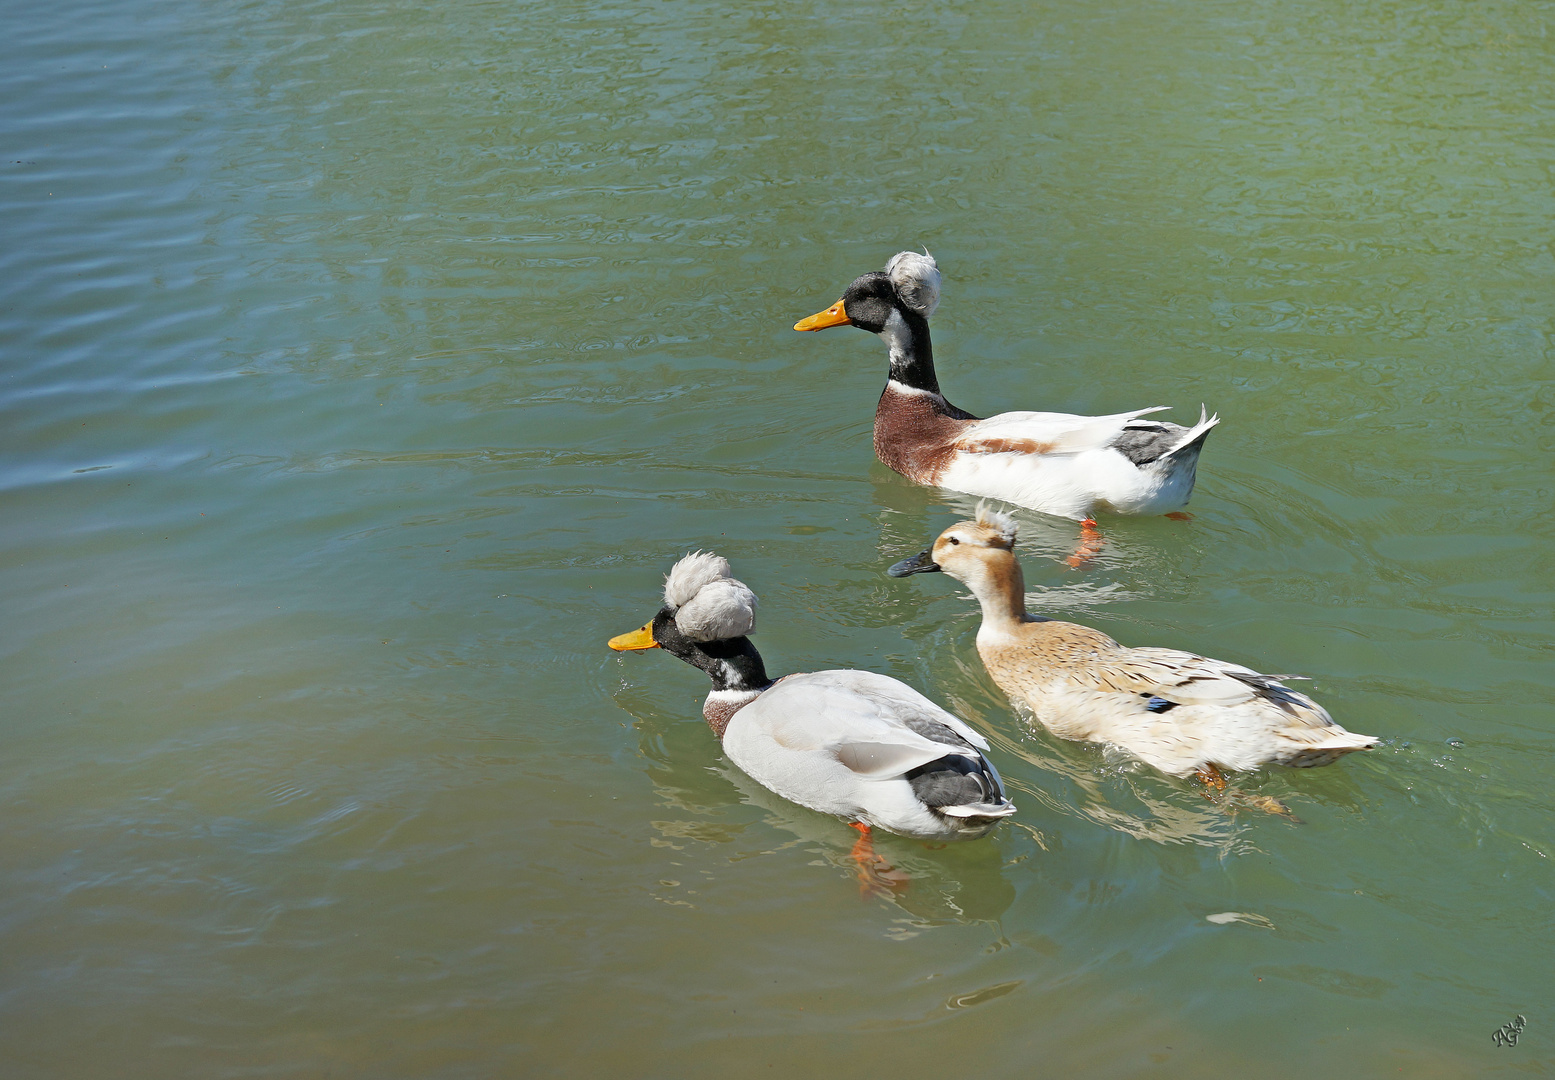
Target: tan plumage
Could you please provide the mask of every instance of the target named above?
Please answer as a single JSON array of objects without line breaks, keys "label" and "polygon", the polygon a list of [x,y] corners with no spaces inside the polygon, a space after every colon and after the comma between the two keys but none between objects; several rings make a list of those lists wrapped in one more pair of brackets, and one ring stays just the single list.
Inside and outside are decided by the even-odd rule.
[{"label": "tan plumage", "polygon": [[1007,516],[980,512],[977,520],[962,522],[945,531],[930,550],[891,569],[897,576],[939,568],[969,586],[984,610],[976,645],[987,671],[1012,700],[1029,708],[1038,720],[1060,737],[1112,743],[1168,774],[1181,776],[1220,767],[1244,771],[1272,763],[1301,767],[1329,764],[1344,754],[1376,745],[1377,739],[1345,731],[1319,704],[1281,682],[1291,676],[1264,675],[1243,666],[1171,649],[1125,647],[1099,631],[1081,625],[1031,616],[1025,611],[1023,575],[1013,551],[1016,526]]}]

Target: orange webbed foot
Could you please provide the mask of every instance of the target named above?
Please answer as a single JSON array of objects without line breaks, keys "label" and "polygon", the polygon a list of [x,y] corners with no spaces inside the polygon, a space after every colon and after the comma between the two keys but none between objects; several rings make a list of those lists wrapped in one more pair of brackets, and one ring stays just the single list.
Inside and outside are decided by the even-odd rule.
[{"label": "orange webbed foot", "polygon": [[1185,512],[1167,512],[1164,516],[1171,520],[1184,522],[1193,521],[1193,514]]},{"label": "orange webbed foot", "polygon": [[1275,797],[1253,794],[1231,787],[1222,773],[1214,764],[1208,764],[1195,772],[1194,778],[1203,785],[1202,795],[1233,815],[1238,807],[1246,806],[1264,813],[1281,817],[1297,825],[1303,824],[1303,820],[1296,816],[1285,803]]},{"label": "orange webbed foot", "polygon": [[1253,795],[1240,793],[1242,802],[1264,813],[1282,817],[1296,825],[1304,824],[1303,820],[1296,816],[1284,802],[1271,796]]},{"label": "orange webbed foot", "polygon": [[1227,782],[1223,774],[1212,762],[1195,772],[1195,778],[1208,789],[1205,793],[1207,799],[1213,797],[1208,793],[1212,791],[1217,795],[1224,793],[1227,788]]},{"label": "orange webbed foot", "polygon": [[873,849],[871,829],[867,824],[855,822],[849,825],[861,834],[852,849],[850,856],[856,865],[861,900],[898,895],[906,891],[910,880],[907,874],[892,867],[890,863]]},{"label": "orange webbed foot", "polygon": [[1091,561],[1099,552],[1105,542],[1094,519],[1088,516],[1080,521],[1081,531],[1075,552],[1065,561],[1071,569],[1081,569]]}]

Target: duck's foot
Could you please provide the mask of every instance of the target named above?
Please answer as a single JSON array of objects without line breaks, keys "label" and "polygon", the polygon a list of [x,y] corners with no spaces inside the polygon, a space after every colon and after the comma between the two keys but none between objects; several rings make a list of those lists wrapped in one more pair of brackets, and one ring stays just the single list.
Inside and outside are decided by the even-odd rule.
[{"label": "duck's foot", "polygon": [[[1195,771],[1195,778],[1208,789],[1204,793],[1206,798],[1212,799],[1225,793],[1227,789],[1227,782],[1223,774],[1212,762]],[[1212,790],[1214,795],[1209,794]]]},{"label": "duck's foot", "polygon": [[1175,521],[1187,522],[1193,520],[1193,514],[1186,512],[1169,512],[1162,516]]},{"label": "duck's foot", "polygon": [[1104,540],[1095,520],[1089,516],[1080,521],[1081,531],[1075,552],[1065,562],[1073,569],[1081,569],[1091,561],[1101,550]]},{"label": "duck's foot", "polygon": [[855,861],[861,900],[899,895],[905,892],[910,881],[909,875],[892,867],[890,863],[877,853],[873,847],[871,829],[867,824],[855,822],[849,825],[861,833],[849,856]]},{"label": "duck's foot", "polygon": [[1295,824],[1305,823],[1292,812],[1288,806],[1280,800],[1271,796],[1253,795],[1233,790],[1230,794],[1234,796],[1237,802],[1249,806],[1262,812],[1283,817]]},{"label": "duck's foot", "polygon": [[1250,794],[1229,786],[1225,777],[1215,765],[1208,764],[1193,775],[1204,787],[1202,793],[1206,799],[1223,807],[1233,809],[1237,806],[1247,806],[1265,813],[1281,816],[1295,824],[1304,823],[1281,800],[1268,796]]}]

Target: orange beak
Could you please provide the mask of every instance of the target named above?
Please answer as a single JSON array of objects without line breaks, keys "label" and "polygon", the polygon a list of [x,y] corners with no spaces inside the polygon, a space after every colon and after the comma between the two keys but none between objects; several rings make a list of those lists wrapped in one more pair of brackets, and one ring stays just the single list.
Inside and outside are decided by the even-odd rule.
[{"label": "orange beak", "polygon": [[830,307],[798,322],[794,326],[795,331],[816,331],[840,325],[851,325],[851,321],[846,313],[843,301],[839,300]]},{"label": "orange beak", "polygon": [[652,622],[637,630],[611,638],[608,643],[609,648],[618,651],[630,651],[643,650],[660,647],[653,637],[652,632]]}]

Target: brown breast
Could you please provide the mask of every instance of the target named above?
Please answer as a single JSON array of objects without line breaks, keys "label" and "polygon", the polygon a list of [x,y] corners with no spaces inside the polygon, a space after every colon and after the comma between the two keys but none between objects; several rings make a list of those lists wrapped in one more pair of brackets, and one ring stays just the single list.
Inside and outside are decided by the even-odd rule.
[{"label": "brown breast", "polygon": [[874,428],[874,448],[878,458],[892,470],[918,483],[934,486],[957,451],[956,442],[966,427],[975,421],[954,418],[943,411],[946,406],[942,398],[925,393],[899,390],[889,382],[877,406]]},{"label": "brown breast", "polygon": [[755,698],[755,694],[741,700],[718,700],[711,697],[704,701],[703,715],[716,737],[721,740],[733,716],[745,705]]},{"label": "brown breast", "polygon": [[[742,708],[759,697],[763,690],[734,691],[716,690],[710,692],[703,705],[703,716],[717,737],[721,740],[734,715]],[[769,689],[789,676],[782,676],[763,689]]]}]

